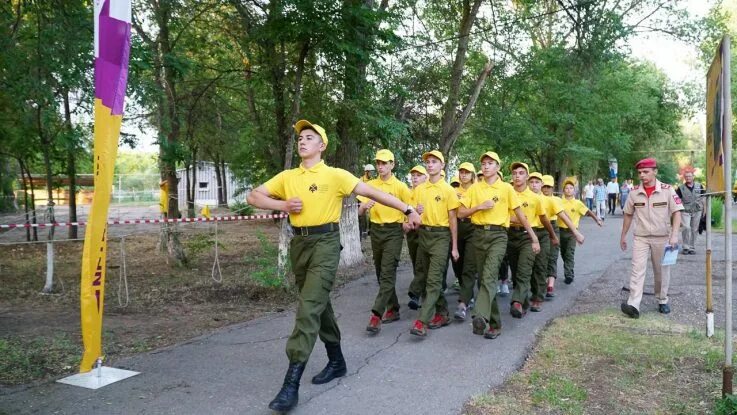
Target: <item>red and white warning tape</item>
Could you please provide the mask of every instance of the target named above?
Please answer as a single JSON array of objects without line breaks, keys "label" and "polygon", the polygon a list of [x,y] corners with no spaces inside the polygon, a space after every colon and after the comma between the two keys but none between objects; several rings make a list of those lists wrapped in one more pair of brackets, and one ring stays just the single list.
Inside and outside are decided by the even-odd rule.
[{"label": "red and white warning tape", "polygon": [[[281,219],[289,216],[285,213],[279,214],[268,214],[237,216],[223,216],[208,218],[189,218],[167,219],[148,219],[126,220],[108,221],[107,225],[151,224],[162,223],[180,223],[203,222],[214,222],[235,221],[248,220],[271,219]],[[27,228],[65,227],[76,226],[86,226],[88,222],[55,222],[51,223],[42,223],[34,224],[30,223],[16,224],[0,224],[0,229]]]}]

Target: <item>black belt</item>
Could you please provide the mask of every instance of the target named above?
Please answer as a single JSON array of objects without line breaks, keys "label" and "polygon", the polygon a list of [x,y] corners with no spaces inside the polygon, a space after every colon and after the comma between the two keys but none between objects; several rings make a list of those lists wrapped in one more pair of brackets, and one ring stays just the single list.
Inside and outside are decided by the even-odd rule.
[{"label": "black belt", "polygon": [[469,223],[470,222],[470,218],[457,218],[458,222],[467,223]]},{"label": "black belt", "polygon": [[570,228],[566,228],[560,227],[559,230],[563,232],[567,232],[572,233],[572,230]]},{"label": "black belt", "polygon": [[386,227],[388,228],[393,227],[401,227],[402,225],[402,223],[395,223],[397,222],[391,223],[381,223],[371,222],[371,225],[369,226]]},{"label": "black belt", "polygon": [[427,231],[434,232],[445,232],[449,231],[449,227],[437,226],[432,226],[422,225],[421,224],[420,229]]},{"label": "black belt", "polygon": [[337,223],[322,224],[324,225],[301,227],[292,227],[295,235],[300,236],[307,236],[317,234],[322,234],[331,232],[335,231],[339,231],[339,224]]},{"label": "black belt", "polygon": [[507,229],[511,232],[518,233],[527,233],[527,231],[525,227],[519,226],[511,226]]},{"label": "black belt", "polygon": [[505,227],[498,225],[474,225],[475,228],[483,230],[492,231],[505,231],[506,229]]}]

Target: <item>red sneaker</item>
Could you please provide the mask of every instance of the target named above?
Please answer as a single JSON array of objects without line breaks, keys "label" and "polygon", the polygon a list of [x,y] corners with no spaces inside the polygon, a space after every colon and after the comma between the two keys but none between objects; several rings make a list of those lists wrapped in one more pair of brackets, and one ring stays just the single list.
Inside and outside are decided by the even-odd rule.
[{"label": "red sneaker", "polygon": [[427,335],[427,332],[425,324],[421,321],[419,320],[415,320],[414,324],[411,330],[410,329],[410,333],[417,336],[424,337]]},{"label": "red sneaker", "polygon": [[554,291],[554,287],[552,286],[547,286],[546,298],[551,298],[555,297]]},{"label": "red sneaker", "polygon": [[379,317],[372,313],[371,317],[370,318],[369,323],[366,328],[367,331],[374,334],[379,332],[381,328],[381,321]]},{"label": "red sneaker", "polygon": [[511,314],[514,318],[522,318],[526,313],[523,309],[521,304],[518,302],[513,302],[510,310]]},{"label": "red sneaker", "polygon": [[542,309],[542,302],[538,301],[532,301],[530,307],[530,311],[535,312],[540,312]]},{"label": "red sneaker", "polygon": [[432,320],[429,322],[428,327],[431,329],[435,329],[448,325],[450,321],[448,317],[439,313],[436,313]]},{"label": "red sneaker", "polygon": [[385,312],[382,318],[381,322],[384,323],[390,323],[399,320],[400,318],[399,312],[391,309]]}]

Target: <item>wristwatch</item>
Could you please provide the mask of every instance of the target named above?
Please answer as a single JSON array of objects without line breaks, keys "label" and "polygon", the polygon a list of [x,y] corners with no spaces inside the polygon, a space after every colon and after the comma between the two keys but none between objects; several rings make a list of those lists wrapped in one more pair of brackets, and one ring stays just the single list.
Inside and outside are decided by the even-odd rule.
[{"label": "wristwatch", "polygon": [[414,210],[414,208],[410,205],[408,205],[406,210],[404,212],[405,215],[410,215]]}]

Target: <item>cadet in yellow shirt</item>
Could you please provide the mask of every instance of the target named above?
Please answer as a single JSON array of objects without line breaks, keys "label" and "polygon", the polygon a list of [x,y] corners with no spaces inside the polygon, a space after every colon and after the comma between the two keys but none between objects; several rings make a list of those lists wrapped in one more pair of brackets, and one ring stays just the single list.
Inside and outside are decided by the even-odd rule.
[{"label": "cadet in yellow shirt", "polygon": [[[522,318],[529,308],[533,311],[540,311],[542,300],[530,302],[531,279],[533,274],[533,267],[536,255],[543,251],[545,244],[549,244],[549,238],[557,241],[547,216],[543,199],[528,188],[529,169],[526,163],[514,162],[511,166],[514,189],[521,204],[521,208],[525,215],[533,232],[529,230],[517,221],[515,217],[510,218],[509,239],[507,250],[514,286],[510,311],[513,317]],[[539,249],[535,253],[531,246],[530,241],[533,234],[537,236],[539,243]]]},{"label": "cadet in yellow shirt", "polygon": [[597,224],[601,228],[602,222],[595,213],[590,210],[579,200],[575,198],[575,183],[569,179],[564,182],[564,197],[562,201],[563,206],[566,213],[570,218],[572,226],[563,221],[560,225],[560,250],[564,265],[564,275],[566,284],[572,283],[574,279],[575,253],[577,238],[575,234],[571,229],[577,229],[582,216],[590,216]]},{"label": "cadet in yellow shirt", "polygon": [[327,148],[328,138],[323,127],[302,119],[293,126],[299,135],[297,143],[298,153],[302,161],[299,167],[284,171],[249,193],[246,201],[256,208],[286,211],[295,234],[290,244],[290,260],[299,292],[294,329],[287,342],[286,351],[290,362],[281,390],[268,406],[273,410],[287,412],[297,405],[300,380],[318,335],[325,344],[329,364],[311,381],[317,384],[324,383],[345,375],[346,366],[340,346],[340,332],[330,302],[330,295],[338,265],[340,253],[339,221],[344,198],[354,192],[405,213],[411,226],[419,226],[421,220],[418,214],[407,204],[362,182],[356,177],[344,170],[327,166],[321,159],[322,152]]},{"label": "cadet in yellow shirt", "polygon": [[[452,262],[453,270],[457,280],[460,289],[457,308],[454,314],[455,319],[461,321],[465,320],[467,312],[467,305],[473,297],[473,293],[476,276],[476,261],[471,244],[471,240],[474,229],[469,218],[458,218],[458,247],[459,257],[457,261]],[[459,200],[468,190],[475,183],[476,171],[472,163],[464,162],[458,168],[459,187],[455,189]]]},{"label": "cadet in yellow shirt", "polygon": [[[484,178],[469,188],[462,197],[458,215],[463,218],[470,217],[474,229],[471,244],[474,248],[479,274],[479,289],[473,315],[473,333],[492,340],[500,334],[501,318],[496,298],[496,283],[501,264],[506,252],[508,240],[507,230],[510,224],[510,216],[514,215],[518,222],[530,232],[532,247],[535,251],[539,250],[537,238],[523,213],[515,191],[510,184],[504,182],[498,174],[501,162],[497,153],[489,151],[480,156],[481,168]],[[464,288],[470,286],[472,294],[475,278],[464,282]]]},{"label": "cadet in yellow shirt", "polygon": [[[361,204],[359,208],[359,216],[369,212],[372,252],[379,288],[366,330],[372,333],[379,333],[382,323],[388,323],[399,320],[399,305],[396,293],[396,270],[399,262],[404,234],[402,226],[405,220],[404,214],[392,208],[379,204],[368,198],[358,197]],[[395,164],[393,152],[385,149],[377,151],[375,159],[379,177],[368,182],[367,184],[400,199],[403,203],[410,204],[412,195],[408,187],[394,176],[392,172]]]},{"label": "cadet in yellow shirt", "polygon": [[[410,284],[408,294],[410,298],[408,305],[409,309],[416,310],[420,308],[420,297],[424,291],[424,282],[418,277],[416,255],[419,242],[419,237],[418,230],[410,229],[406,223],[404,229],[406,236],[408,250],[413,268],[413,279]],[[415,196],[417,187],[426,181],[428,177],[426,169],[420,165],[416,165],[410,172],[412,184],[412,201],[416,200]],[[418,207],[418,213],[422,213]]]},{"label": "cadet in yellow shirt", "polygon": [[447,302],[442,291],[442,277],[448,262],[448,244],[452,245],[450,254],[455,262],[458,258],[457,239],[457,221],[456,212],[459,205],[457,196],[453,188],[442,179],[441,173],[444,167],[444,158],[440,151],[435,150],[422,155],[430,179],[418,186],[415,195],[415,203],[422,208],[422,224],[419,231],[419,245],[417,254],[418,270],[418,278],[425,281],[425,295],[419,317],[415,322],[409,333],[419,336],[426,336],[428,327],[432,329],[441,327],[449,323],[447,307]]}]

